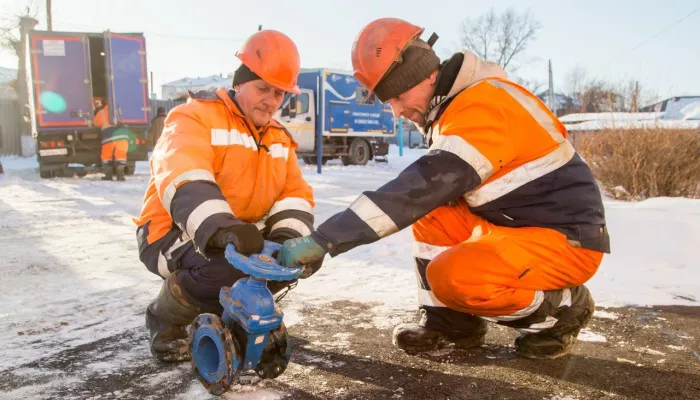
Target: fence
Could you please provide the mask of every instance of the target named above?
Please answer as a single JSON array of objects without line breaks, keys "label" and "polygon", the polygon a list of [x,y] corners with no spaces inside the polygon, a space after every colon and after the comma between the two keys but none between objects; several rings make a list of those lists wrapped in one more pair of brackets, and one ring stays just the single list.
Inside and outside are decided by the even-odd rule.
[{"label": "fence", "polygon": [[13,99],[0,99],[0,155],[20,155],[22,151],[21,142],[21,123],[19,105],[18,101]]}]

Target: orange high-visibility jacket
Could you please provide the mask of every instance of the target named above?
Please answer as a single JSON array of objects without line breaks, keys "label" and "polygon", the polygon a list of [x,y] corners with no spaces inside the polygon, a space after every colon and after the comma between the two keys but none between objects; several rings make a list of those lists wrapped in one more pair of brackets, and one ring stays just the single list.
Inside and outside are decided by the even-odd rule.
[{"label": "orange high-visibility jacket", "polygon": [[429,139],[430,148],[427,153],[378,190],[365,192],[345,211],[334,216],[319,226],[313,237],[335,256],[356,246],[372,242],[403,229],[437,208],[464,197],[470,212],[496,225],[510,227],[541,227],[556,230],[567,236],[570,245],[609,253],[609,240],[601,194],[589,167],[578,155],[568,140],[565,127],[536,96],[520,86],[505,79],[505,73],[495,64],[481,62],[470,52],[456,55],[442,65],[424,130]]},{"label": "orange high-visibility jacket", "polygon": [[93,124],[101,130],[101,142],[103,145],[120,140],[128,140],[128,129],[118,129],[112,125],[109,119],[109,105],[106,104],[95,110],[95,115],[93,119]]},{"label": "orange high-visibility jacket", "polygon": [[144,243],[139,243],[140,249],[157,241],[172,229],[180,231],[193,240],[197,249],[203,250],[211,237],[218,229],[233,226],[243,222],[254,223],[267,233],[283,230],[293,231],[296,236],[308,234],[313,226],[313,192],[302,176],[295,151],[296,145],[287,131],[274,120],[258,130],[243,114],[233,100],[233,92],[221,88],[215,91],[202,91],[191,95],[187,103],[174,108],[167,117],[162,135],[155,148],[150,161],[151,175],[140,217],[134,220],[139,227],[148,224]]}]

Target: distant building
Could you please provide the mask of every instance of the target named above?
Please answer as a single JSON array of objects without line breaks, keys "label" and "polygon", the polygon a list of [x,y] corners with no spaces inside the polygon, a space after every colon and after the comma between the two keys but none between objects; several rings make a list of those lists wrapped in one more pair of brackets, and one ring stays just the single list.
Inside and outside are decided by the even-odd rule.
[{"label": "distant building", "polygon": [[[577,99],[566,95],[561,93],[554,93],[556,116],[561,116],[573,112],[573,110],[581,107],[581,102]],[[544,91],[537,95],[537,97],[551,108],[549,100],[549,91]]]},{"label": "distant building", "polygon": [[15,69],[0,67],[0,98],[7,99],[16,99],[17,95],[14,88],[12,86],[17,78],[17,70]]},{"label": "distant building", "polygon": [[195,92],[201,90],[205,90],[218,87],[230,87],[232,80],[232,74],[213,75],[206,77],[201,77],[193,78],[187,77],[167,83],[162,86],[162,98],[166,100],[171,99],[177,99],[187,95],[188,90]]},{"label": "distant building", "polygon": [[663,113],[662,119],[685,120],[700,120],[700,96],[675,96],[647,106],[641,109],[642,112],[652,112]]}]

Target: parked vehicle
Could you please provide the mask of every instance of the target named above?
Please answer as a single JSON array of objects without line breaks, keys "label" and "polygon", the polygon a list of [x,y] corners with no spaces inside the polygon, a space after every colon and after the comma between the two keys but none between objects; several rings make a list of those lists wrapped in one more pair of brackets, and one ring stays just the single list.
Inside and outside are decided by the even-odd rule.
[{"label": "parked vehicle", "polygon": [[356,80],[350,72],[338,71],[326,69],[302,69],[298,79],[301,95],[287,95],[274,117],[287,128],[299,145],[297,153],[308,164],[316,164],[317,155],[318,137],[322,137],[322,164],[330,159],[341,158],[344,165],[364,165],[370,160],[374,159],[385,161],[389,146],[385,139],[395,135],[394,120],[390,107],[380,103],[375,95],[367,96],[367,91]]},{"label": "parked vehicle", "polygon": [[148,152],[145,135],[150,120],[149,111],[145,38],[139,33],[84,33],[32,31],[29,38],[28,71],[27,76],[31,77],[30,96],[31,122],[36,142],[41,178],[71,174],[84,175],[100,164],[101,143],[99,130],[92,123],[95,109],[93,99],[102,98],[109,106],[109,116],[111,123],[128,132],[129,144],[127,174],[133,174],[135,161],[147,160]]}]

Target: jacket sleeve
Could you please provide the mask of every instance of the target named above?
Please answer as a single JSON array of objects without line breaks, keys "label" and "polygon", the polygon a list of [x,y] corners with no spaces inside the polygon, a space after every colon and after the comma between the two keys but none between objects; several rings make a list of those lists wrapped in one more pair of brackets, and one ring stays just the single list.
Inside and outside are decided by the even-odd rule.
[{"label": "jacket sleeve", "polygon": [[312,187],[304,179],[299,166],[293,142],[289,148],[286,168],[287,173],[284,187],[279,197],[270,209],[266,223],[266,229],[269,239],[278,242],[288,239],[309,235],[313,228],[314,221],[313,210],[314,204]]},{"label": "jacket sleeve", "polygon": [[173,110],[167,118],[163,136],[154,149],[151,162],[156,189],[164,208],[170,215],[176,225],[192,239],[198,251],[203,252],[211,236],[219,229],[241,224],[240,220],[235,217],[229,205],[215,181],[213,167],[214,153],[211,143],[211,129],[201,120],[196,103],[188,103]]},{"label": "jacket sleeve", "polygon": [[498,169],[513,160],[515,153],[513,144],[509,138],[506,122],[499,105],[484,103],[491,100],[486,99],[475,103],[469,103],[452,110],[448,109],[439,122],[440,130],[428,152],[406,168],[398,176],[375,191],[366,191],[353,202],[348,209],[333,216],[319,226],[312,236],[334,256],[361,245],[371,243],[406,228],[433,210],[459,198],[485,181]]}]

